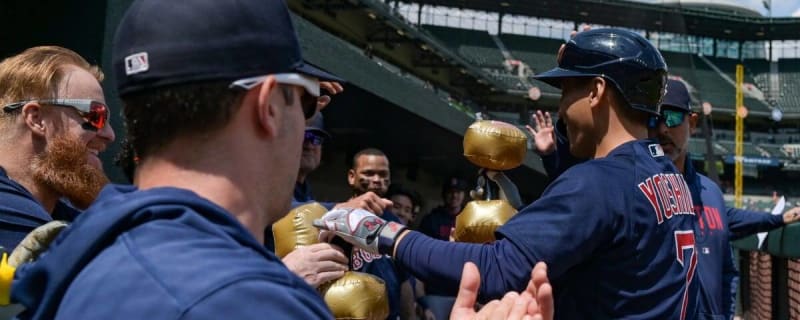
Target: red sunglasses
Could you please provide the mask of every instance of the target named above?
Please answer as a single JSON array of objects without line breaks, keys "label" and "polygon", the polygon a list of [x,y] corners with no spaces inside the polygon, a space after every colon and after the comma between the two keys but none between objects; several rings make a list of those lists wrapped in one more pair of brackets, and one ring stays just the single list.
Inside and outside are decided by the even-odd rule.
[{"label": "red sunglasses", "polygon": [[31,100],[18,102],[9,104],[3,107],[3,110],[8,113],[20,108],[31,101],[37,101],[41,104],[44,104],[63,107],[69,107],[74,109],[87,121],[86,124],[90,127],[87,129],[99,130],[103,129],[108,121],[109,117],[109,113],[107,105],[101,102],[89,99],[50,99],[48,100]]}]

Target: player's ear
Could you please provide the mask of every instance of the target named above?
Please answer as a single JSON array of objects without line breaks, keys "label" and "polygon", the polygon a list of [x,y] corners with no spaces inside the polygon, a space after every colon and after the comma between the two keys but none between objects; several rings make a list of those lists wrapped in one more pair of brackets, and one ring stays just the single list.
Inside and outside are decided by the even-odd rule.
[{"label": "player's ear", "polygon": [[246,97],[246,101],[250,101],[251,103],[255,103],[255,113],[258,123],[265,134],[272,136],[274,136],[278,130],[279,121],[276,118],[276,114],[279,111],[273,101],[276,97],[275,94],[278,90],[278,84],[273,76],[269,76],[261,85],[257,90],[250,90],[252,91],[247,93],[256,97]]},{"label": "player's ear", "polygon": [[691,112],[687,115],[687,119],[689,122],[690,133],[694,133],[696,129],[698,120],[699,120],[699,116],[697,113]]},{"label": "player's ear", "polygon": [[590,107],[594,108],[601,105],[601,101],[609,98],[610,91],[607,86],[611,84],[601,77],[595,77],[591,79],[589,86],[589,99]]},{"label": "player's ear", "polygon": [[354,169],[349,169],[347,178],[348,180],[348,184],[352,186],[355,185],[356,181],[356,173]]}]

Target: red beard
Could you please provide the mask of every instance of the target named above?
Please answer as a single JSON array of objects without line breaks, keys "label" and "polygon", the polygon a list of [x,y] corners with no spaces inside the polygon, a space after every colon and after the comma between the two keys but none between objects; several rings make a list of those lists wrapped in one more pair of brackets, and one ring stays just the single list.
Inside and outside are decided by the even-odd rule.
[{"label": "red beard", "polygon": [[78,141],[66,138],[57,138],[49,142],[44,152],[34,157],[30,167],[35,182],[53,190],[70,200],[72,204],[81,209],[87,208],[95,199],[102,188],[109,182],[103,171],[94,167],[87,162],[88,149]]}]

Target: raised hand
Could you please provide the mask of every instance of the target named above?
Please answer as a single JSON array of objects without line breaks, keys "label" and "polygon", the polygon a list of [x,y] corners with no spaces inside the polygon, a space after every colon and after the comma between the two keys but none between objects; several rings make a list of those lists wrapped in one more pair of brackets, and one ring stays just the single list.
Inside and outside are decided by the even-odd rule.
[{"label": "raised hand", "polygon": [[344,91],[343,87],[340,83],[336,82],[320,82],[320,89],[324,90],[329,93],[324,95],[321,94],[318,98],[317,105],[317,109],[321,110],[329,104],[331,100],[331,96],[338,94]]},{"label": "raised hand", "polygon": [[531,116],[534,123],[534,128],[526,124],[526,128],[530,134],[534,137],[534,142],[535,152],[540,155],[548,155],[554,152],[556,148],[555,133],[552,118],[548,112],[544,112],[538,110]]},{"label": "raised hand", "polygon": [[334,209],[344,208],[355,209],[363,209],[371,212],[379,216],[381,216],[386,208],[387,208],[393,204],[389,199],[382,198],[373,192],[369,191],[357,197],[352,198],[346,202],[335,204]]}]

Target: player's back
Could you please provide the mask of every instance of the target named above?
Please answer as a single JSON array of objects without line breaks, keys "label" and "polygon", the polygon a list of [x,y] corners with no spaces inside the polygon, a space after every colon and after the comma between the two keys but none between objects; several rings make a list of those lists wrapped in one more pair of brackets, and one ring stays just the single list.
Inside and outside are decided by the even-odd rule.
[{"label": "player's back", "polygon": [[29,307],[21,319],[187,319],[196,318],[219,319],[223,318],[244,319],[265,317],[287,319],[319,319],[332,317],[319,295],[301,279],[294,275],[271,253],[266,251],[239,222],[223,209],[187,190],[166,187],[136,192],[132,187],[107,186],[93,205],[58,239],[56,245],[36,263],[25,270],[13,293],[15,297]]},{"label": "player's back", "polygon": [[506,224],[499,232],[522,247],[531,260],[548,262],[548,272],[556,294],[556,316],[560,319],[609,319],[632,318],[655,319],[682,319],[695,313],[697,286],[690,281],[697,261],[694,251],[693,238],[694,215],[690,194],[682,177],[657,145],[642,140],[624,144],[614,150],[605,158],[593,160],[577,165],[567,171],[551,184],[540,199],[521,211],[514,219],[527,221]]}]

